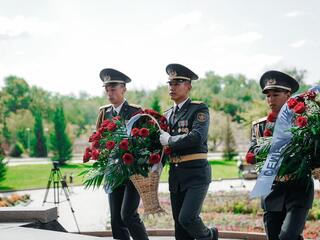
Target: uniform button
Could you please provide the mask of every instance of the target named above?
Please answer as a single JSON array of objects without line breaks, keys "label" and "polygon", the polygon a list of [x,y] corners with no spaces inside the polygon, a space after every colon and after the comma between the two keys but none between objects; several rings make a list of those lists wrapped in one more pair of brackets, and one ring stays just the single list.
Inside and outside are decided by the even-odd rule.
[{"label": "uniform button", "polygon": [[178,164],[176,162],[175,167],[178,167]]},{"label": "uniform button", "polygon": [[173,133],[174,132],[174,128],[171,132]]}]

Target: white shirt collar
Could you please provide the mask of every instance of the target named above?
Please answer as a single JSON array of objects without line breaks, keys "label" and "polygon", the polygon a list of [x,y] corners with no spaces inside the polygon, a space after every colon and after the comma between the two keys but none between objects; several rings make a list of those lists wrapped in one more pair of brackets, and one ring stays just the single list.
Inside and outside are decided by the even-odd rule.
[{"label": "white shirt collar", "polygon": [[123,105],[126,100],[125,98],[124,100],[118,107],[114,107],[114,105],[111,107],[113,107],[113,111],[114,109],[117,113],[118,114],[119,114]]},{"label": "white shirt collar", "polygon": [[178,104],[174,103],[174,110],[173,108],[174,112],[177,106],[179,107],[179,111],[185,103],[190,99],[188,98],[182,102]]}]

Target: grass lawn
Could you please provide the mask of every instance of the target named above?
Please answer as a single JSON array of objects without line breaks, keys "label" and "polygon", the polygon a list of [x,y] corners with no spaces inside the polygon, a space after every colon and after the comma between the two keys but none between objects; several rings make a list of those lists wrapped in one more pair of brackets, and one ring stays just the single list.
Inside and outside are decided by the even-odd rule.
[{"label": "grass lawn", "polygon": [[[0,191],[13,190],[17,190],[37,188],[46,188],[52,166],[51,164],[36,164],[32,165],[28,165],[12,166],[8,167],[6,177],[4,181],[0,183]],[[210,163],[212,168],[212,172],[213,180],[216,180],[226,178],[236,178],[238,175],[238,170],[236,165],[236,161],[210,160]],[[80,164],[69,164],[61,167],[60,168],[62,176],[66,174],[67,176],[73,175],[74,183],[76,185],[82,184],[82,176],[77,175],[89,166],[88,165]],[[163,182],[168,182],[168,176],[169,166],[167,165],[164,169],[160,181]],[[67,178],[67,183],[69,183],[69,179]]]},{"label": "grass lawn", "polygon": [[[29,165],[11,166],[7,168],[6,179],[0,183],[0,190],[17,190],[37,188],[46,188],[51,170],[52,168],[52,164],[33,164]],[[83,164],[69,164],[64,166],[60,167],[61,173],[63,177],[66,173],[69,177],[71,173],[74,178],[74,184],[81,184],[82,178],[77,176],[82,171],[88,167]],[[69,182],[68,178],[67,180],[68,184]]]},{"label": "grass lawn", "polygon": [[[238,177],[238,173],[237,162],[235,161],[214,160],[213,160],[210,160],[209,162],[211,166],[212,174],[212,180],[217,180],[229,178],[236,178]],[[168,177],[169,167],[170,166],[166,165],[162,173],[160,181],[162,182],[166,182],[168,181]]]}]

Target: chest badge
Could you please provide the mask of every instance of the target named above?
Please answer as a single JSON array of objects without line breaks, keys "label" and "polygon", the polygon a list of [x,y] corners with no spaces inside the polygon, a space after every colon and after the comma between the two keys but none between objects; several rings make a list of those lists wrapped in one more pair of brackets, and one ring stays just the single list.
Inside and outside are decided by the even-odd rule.
[{"label": "chest badge", "polygon": [[203,122],[207,121],[207,115],[205,113],[201,112],[197,114],[197,119],[199,122]]}]

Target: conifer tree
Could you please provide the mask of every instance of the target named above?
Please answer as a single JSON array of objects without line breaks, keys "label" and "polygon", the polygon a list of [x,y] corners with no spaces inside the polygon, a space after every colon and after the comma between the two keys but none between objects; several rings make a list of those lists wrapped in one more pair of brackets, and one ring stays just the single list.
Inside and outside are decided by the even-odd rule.
[{"label": "conifer tree", "polygon": [[235,149],[236,146],[235,141],[230,124],[230,118],[232,118],[228,115],[227,114],[227,119],[225,127],[224,143],[223,154],[224,159],[229,160],[233,160],[234,157],[238,155],[238,154]]},{"label": "conifer tree", "polygon": [[42,115],[40,111],[39,110],[35,110],[37,111],[34,111],[34,116],[35,120],[34,127],[34,136],[35,136],[32,142],[32,150],[31,155],[35,157],[47,157],[48,153],[47,148],[46,139],[44,135],[43,123],[42,119]]},{"label": "conifer tree", "polygon": [[158,97],[154,97],[151,104],[151,108],[156,111],[160,113],[161,110],[160,101]]},{"label": "conifer tree", "polygon": [[54,161],[58,161],[61,165],[63,164],[72,157],[72,146],[71,141],[66,131],[66,122],[65,118],[64,111],[62,104],[59,104],[56,109],[55,111],[53,120],[54,124],[54,132],[50,137],[51,149],[52,147],[53,155],[52,160]]},{"label": "conifer tree", "polygon": [[6,166],[4,162],[4,152],[2,148],[0,146],[0,182],[4,180],[5,178],[6,170]]}]

